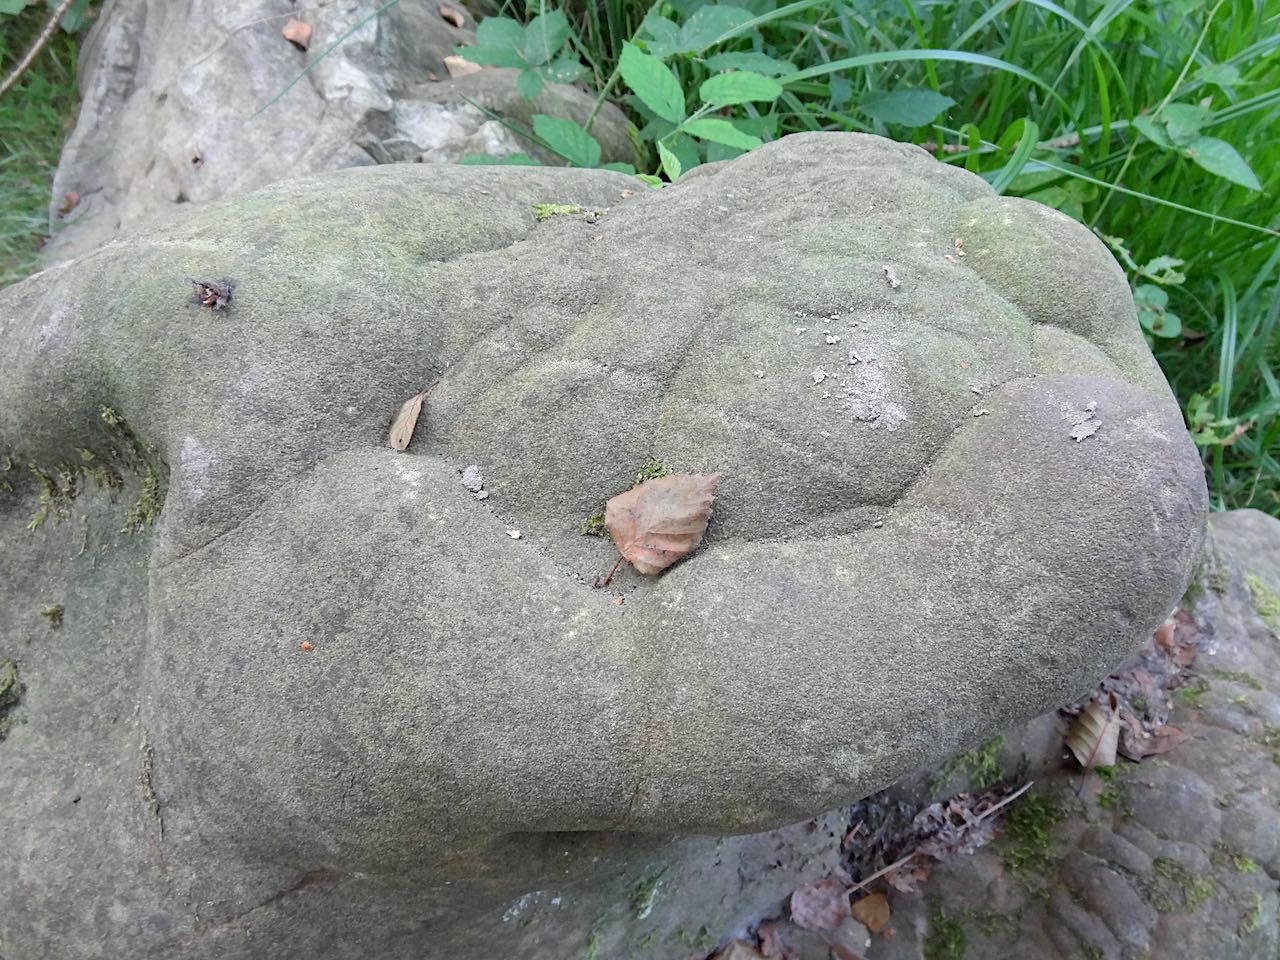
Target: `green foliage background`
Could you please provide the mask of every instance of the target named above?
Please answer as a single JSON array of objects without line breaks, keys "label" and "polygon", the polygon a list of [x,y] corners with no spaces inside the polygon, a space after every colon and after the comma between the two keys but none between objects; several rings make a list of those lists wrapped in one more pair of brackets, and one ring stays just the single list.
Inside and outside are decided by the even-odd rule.
[{"label": "green foliage background", "polygon": [[[1145,334],[1183,406],[1191,436],[1203,451],[1214,504],[1218,509],[1249,506],[1280,514],[1280,209],[1280,0],[794,0],[656,0],[506,0],[489,0],[474,44],[458,51],[475,62],[520,69],[519,90],[531,100],[547,82],[576,82],[623,107],[634,122],[635,164],[611,164],[656,185],[704,162],[728,158],[785,134],[805,130],[860,130],[915,143],[988,179],[998,191],[1046,202],[1090,227],[1109,245],[1130,277]],[[72,44],[63,36],[18,89],[0,101],[1,283],[22,276],[34,262],[33,238],[48,234],[45,191],[72,101]],[[598,166],[602,156],[588,124],[537,116],[523,135],[578,166]],[[34,22],[33,8],[15,18],[0,17],[0,71],[11,63]],[[468,158],[473,162],[533,162],[518,158]],[[394,3],[370,4],[370,18]],[[21,7],[33,0],[0,0]]]}]

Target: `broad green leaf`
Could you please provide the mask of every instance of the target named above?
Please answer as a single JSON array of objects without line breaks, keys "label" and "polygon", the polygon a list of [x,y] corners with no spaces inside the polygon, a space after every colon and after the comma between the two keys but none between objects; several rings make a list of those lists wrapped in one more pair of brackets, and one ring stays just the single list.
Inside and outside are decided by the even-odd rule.
[{"label": "broad green leaf", "polygon": [[680,32],[678,52],[690,54],[698,54],[713,45],[720,36],[735,29],[753,18],[748,11],[730,5],[716,4],[699,7],[683,25]]},{"label": "broad green leaf", "polygon": [[1207,65],[1196,74],[1204,82],[1214,84],[1223,88],[1230,88],[1241,83],[1242,78],[1238,67],[1229,63]]},{"label": "broad green leaf", "polygon": [[684,132],[696,137],[743,150],[750,150],[762,145],[762,141],[757,137],[743,132],[726,119],[704,118],[689,121],[683,125]]},{"label": "broad green leaf", "polygon": [[1147,115],[1141,115],[1131,119],[1131,125],[1149,140],[1166,149],[1171,149],[1175,146],[1166,133],[1163,125],[1157,122]]},{"label": "broad green leaf", "polygon": [[676,157],[681,167],[682,172],[686,172],[700,165],[702,160],[696,141],[681,132],[677,132],[666,140],[667,146]]},{"label": "broad green leaf", "polygon": [[1160,111],[1159,118],[1164,124],[1170,139],[1179,145],[1185,145],[1193,138],[1198,135],[1201,128],[1210,118],[1210,112],[1205,108],[1195,104],[1171,103]]},{"label": "broad green leaf", "polygon": [[90,22],[89,9],[90,0],[76,0],[59,21],[59,25],[64,32],[71,34],[79,32],[84,26]]},{"label": "broad green leaf", "polygon": [[755,101],[771,102],[781,95],[783,89],[776,80],[749,71],[739,71],[716,75],[703,82],[699,89],[699,94],[703,102],[714,107],[726,106]]},{"label": "broad green leaf", "polygon": [[522,97],[528,101],[534,100],[543,88],[543,79],[538,73],[531,69],[526,69],[518,76],[517,87]]},{"label": "broad green leaf", "polygon": [[657,146],[662,168],[670,181],[675,182],[679,177],[682,171],[679,161],[671,150],[666,147],[662,141],[658,141]]},{"label": "broad green leaf", "polygon": [[1252,190],[1261,191],[1261,185],[1253,171],[1245,160],[1232,145],[1221,139],[1201,136],[1194,139],[1185,148],[1185,154],[1201,167],[1209,172]]},{"label": "broad green leaf", "polygon": [[534,166],[541,165],[539,161],[521,152],[504,156],[494,156],[482,154],[472,154],[464,156],[458,163],[465,165],[525,165]]},{"label": "broad green leaf", "polygon": [[637,180],[652,188],[660,188],[664,185],[662,180],[656,175],[638,173],[635,175]]},{"label": "broad green leaf", "polygon": [[704,144],[707,163],[725,160],[732,159],[743,154],[748,151],[707,140]]},{"label": "broad green leaf", "polygon": [[556,10],[534,18],[525,29],[521,50],[528,62],[533,65],[548,63],[564,45],[570,34],[570,28],[566,17],[563,12]]},{"label": "broad green leaf", "polygon": [[659,58],[664,59],[674,54],[679,48],[680,28],[676,23],[655,13],[648,13],[641,24],[651,39],[644,39],[644,46],[651,53]]},{"label": "broad green leaf", "polygon": [[636,170],[632,164],[621,162],[610,162],[602,166],[602,169],[618,172],[635,176]]},{"label": "broad green leaf", "polygon": [[515,52],[522,45],[526,30],[519,22],[507,17],[496,16],[494,17],[484,17],[479,23],[476,30],[476,46],[506,47]]},{"label": "broad green leaf", "polygon": [[624,46],[619,62],[619,70],[624,81],[633,92],[656,116],[673,123],[680,123],[685,117],[684,94],[678,81],[669,68],[658,58],[644,53],[636,46],[628,42]]},{"label": "broad green leaf", "polygon": [[837,110],[849,101],[852,95],[852,83],[848,78],[836,75],[831,77],[828,82],[831,106]]},{"label": "broad green leaf", "polygon": [[535,134],[540,138],[554,151],[569,161],[573,166],[591,168],[599,166],[601,153],[601,148],[598,142],[579,125],[569,120],[538,114],[533,116],[533,126]]},{"label": "broad green leaf", "polygon": [[955,103],[953,99],[930,89],[898,89],[887,91],[875,91],[864,96],[858,105],[863,112],[882,122],[898,124],[909,127],[923,126],[931,122]]},{"label": "broad green leaf", "polygon": [[474,63],[502,67],[522,68],[526,66],[525,61],[515,49],[503,46],[477,45],[453,48],[455,53]]},{"label": "broad green leaf", "polygon": [[35,0],[0,0],[0,15],[13,15],[19,13]]},{"label": "broad green leaf", "polygon": [[585,70],[582,64],[572,55],[566,55],[557,58],[545,67],[542,71],[543,76],[548,82],[565,84],[574,82],[582,76]]},{"label": "broad green leaf", "polygon": [[782,76],[794,73],[798,70],[794,64],[768,56],[758,52],[731,52],[715,54],[706,60],[706,64],[709,69],[716,72],[731,69],[752,71],[767,76]]}]

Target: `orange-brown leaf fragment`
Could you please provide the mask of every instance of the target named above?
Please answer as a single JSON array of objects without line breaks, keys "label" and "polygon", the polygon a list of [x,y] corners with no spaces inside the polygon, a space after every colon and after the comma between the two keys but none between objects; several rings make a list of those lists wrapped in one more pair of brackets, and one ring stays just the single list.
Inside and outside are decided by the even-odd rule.
[{"label": "orange-brown leaf fragment", "polygon": [[675,474],[651,479],[609,500],[605,510],[605,524],[622,556],[641,574],[650,575],[659,573],[692,551],[700,542],[710,520],[712,503],[721,475],[687,475]]},{"label": "orange-brown leaf fragment", "polygon": [[456,28],[461,29],[465,27],[466,23],[464,14],[457,8],[447,3],[439,3],[439,12],[442,18]]},{"label": "orange-brown leaf fragment", "polygon": [[309,44],[313,29],[310,25],[295,18],[290,18],[281,31],[284,38],[299,50],[305,51],[309,48]]},{"label": "orange-brown leaf fragment", "polygon": [[421,410],[424,399],[428,391],[424,390],[403,403],[392,421],[389,438],[389,446],[398,451],[406,450],[412,439]]},{"label": "orange-brown leaf fragment", "polygon": [[887,898],[881,893],[874,893],[860,899],[852,905],[852,916],[872,933],[879,934],[887,925],[890,919],[890,909]]}]

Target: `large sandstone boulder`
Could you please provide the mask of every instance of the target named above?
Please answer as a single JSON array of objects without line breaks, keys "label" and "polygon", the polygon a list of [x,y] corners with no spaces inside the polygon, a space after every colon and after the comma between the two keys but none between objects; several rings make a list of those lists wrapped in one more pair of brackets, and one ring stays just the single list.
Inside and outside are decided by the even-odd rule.
[{"label": "large sandstone boulder", "polygon": [[[45,249],[49,257],[63,259],[87,252],[122,228],[135,227],[160,214],[228,196],[287,177],[352,166],[404,161],[455,162],[474,154],[501,157],[522,151],[548,163],[562,162],[517,135],[503,120],[528,129],[534,112],[586,121],[595,98],[572,86],[550,85],[530,104],[517,92],[515,70],[489,70],[451,80],[444,61],[455,46],[473,41],[474,27],[460,2],[449,6],[466,21],[462,28],[441,15],[439,2],[402,2],[370,20],[370,5],[346,0],[305,8],[280,0],[221,0],[195,3],[170,0],[107,0],[81,52],[80,83],[83,104],[55,176],[51,216],[64,224]],[[607,105],[592,128],[606,161],[632,161],[633,153],[621,112]],[[280,33],[286,21],[296,15],[314,27],[309,51],[296,50]],[[69,193],[80,199],[68,215],[61,214]],[[354,28],[330,54],[324,51]]]},{"label": "large sandstone boulder", "polygon": [[[24,693],[4,744],[0,834],[20,839],[0,883],[0,943],[17,956],[572,956],[635,883],[682,862],[735,871],[739,849],[671,835],[765,832],[857,798],[1085,691],[1147,637],[1186,587],[1201,541],[1206,499],[1199,461],[1138,327],[1123,274],[1091,233],[1049,208],[996,196],[983,181],[914,149],[864,135],[793,136],[657,191],[609,171],[387,165],[291,180],[163,222],[0,294],[0,442],[16,463],[0,512],[8,554],[0,583],[0,658],[17,662]],[[622,570],[608,591],[588,585],[615,557],[609,543],[578,530],[653,457],[680,471],[724,474],[704,548],[655,579]],[[387,425],[401,402],[438,378],[407,454],[387,449]],[[564,910],[563,924],[501,924],[513,899],[542,896]],[[614,925],[614,956],[670,956],[671,943]],[[231,305],[217,312],[195,302],[187,277],[234,282]],[[465,489],[459,471],[476,464],[489,498]],[[738,903],[718,900],[708,922],[730,924]],[[91,483],[131,477],[112,501]],[[582,208],[539,221],[535,204]]]}]

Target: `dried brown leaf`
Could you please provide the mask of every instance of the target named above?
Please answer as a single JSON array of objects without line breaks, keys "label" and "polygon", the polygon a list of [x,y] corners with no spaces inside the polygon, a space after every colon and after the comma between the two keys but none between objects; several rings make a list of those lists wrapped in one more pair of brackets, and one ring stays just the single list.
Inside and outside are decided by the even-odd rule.
[{"label": "dried brown leaf", "polygon": [[932,867],[921,858],[917,857],[885,873],[882,878],[894,889],[904,893],[916,893],[929,878]]},{"label": "dried brown leaf", "polygon": [[782,935],[783,923],[778,919],[771,919],[760,924],[758,931],[760,943],[760,949],[765,960],[791,960],[795,956],[785,943]]},{"label": "dried brown leaf", "polygon": [[430,388],[428,388],[403,403],[393,419],[391,426],[389,438],[389,444],[391,448],[402,452],[407,449],[412,439],[421,410],[424,399]]},{"label": "dried brown leaf", "polygon": [[456,28],[461,29],[465,27],[466,23],[465,15],[457,8],[447,3],[440,3],[438,8],[441,17],[446,21]]},{"label": "dried brown leaf", "polygon": [[642,574],[651,575],[662,571],[692,551],[700,542],[710,519],[712,501],[721,479],[720,475],[687,475],[675,474],[651,479],[609,500],[605,512],[605,524],[622,556]]},{"label": "dried brown leaf", "polygon": [[458,55],[450,55],[443,58],[444,64],[451,78],[455,78],[481,72],[481,65],[468,60]]},{"label": "dried brown leaf", "polygon": [[282,36],[295,47],[302,51],[308,50],[313,29],[310,25],[295,18],[289,18],[282,30]]},{"label": "dried brown leaf", "polygon": [[765,960],[765,956],[753,946],[742,940],[734,940],[717,951],[711,956],[710,960]]},{"label": "dried brown leaf", "polygon": [[844,884],[833,878],[828,878],[797,888],[793,893],[790,900],[791,916],[794,923],[803,928],[816,931],[836,929],[846,917],[850,916],[849,896]]},{"label": "dried brown leaf", "polygon": [[852,916],[872,933],[879,934],[887,925],[890,919],[891,913],[888,901],[883,893],[874,893],[859,900],[852,905]]},{"label": "dried brown leaf", "polygon": [[1086,768],[1114,766],[1120,730],[1120,720],[1113,695],[1108,705],[1096,699],[1081,711],[1066,739],[1066,744],[1082,767]]}]

